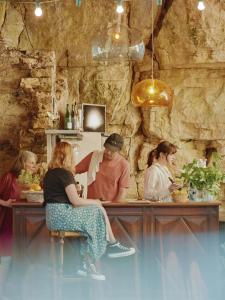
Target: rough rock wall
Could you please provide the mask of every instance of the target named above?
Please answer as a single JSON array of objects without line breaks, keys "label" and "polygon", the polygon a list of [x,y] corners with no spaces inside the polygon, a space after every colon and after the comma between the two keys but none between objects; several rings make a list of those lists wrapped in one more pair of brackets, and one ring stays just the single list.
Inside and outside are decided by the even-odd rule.
[{"label": "rough rock wall", "polygon": [[[196,1],[192,0],[183,1],[181,0],[174,0],[170,10],[168,12],[164,21],[163,26],[155,42],[157,59],[160,71],[160,78],[168,82],[174,90],[174,103],[172,111],[169,116],[162,110],[156,110],[155,115],[156,122],[144,124],[147,131],[161,138],[170,139],[180,145],[181,149],[184,153],[191,148],[199,150],[199,155],[202,155],[202,151],[205,146],[212,145],[216,146],[221,153],[224,154],[225,144],[225,69],[225,53],[224,42],[225,10],[224,3],[213,0],[207,2],[206,10],[202,13],[196,9]],[[190,159],[196,154],[191,152]]]},{"label": "rough rock wall", "polygon": [[52,122],[47,116],[47,111],[51,111],[52,102],[52,98],[55,92],[54,88],[55,86],[56,62],[54,52],[41,52],[36,51],[31,53],[24,53],[11,48],[2,49],[0,62],[1,68],[1,78],[0,87],[1,91],[0,100],[1,104],[0,119],[0,159],[1,161],[0,172],[7,170],[14,157],[17,155],[19,149],[28,149],[37,153],[40,158],[44,161],[46,154],[44,128],[52,126]]},{"label": "rough rock wall", "polygon": [[[174,0],[163,22],[162,28],[155,40],[155,52],[154,73],[155,77],[165,80],[174,90],[174,104],[170,114],[166,108],[154,108],[147,110],[135,109],[130,102],[131,87],[134,83],[151,76],[151,52],[148,46],[151,34],[151,6],[149,0],[135,0],[126,2],[126,13],[122,20],[130,26],[138,27],[141,31],[147,48],[143,63],[133,65],[129,63],[105,64],[96,64],[91,59],[91,42],[98,32],[102,32],[108,24],[115,20],[115,1],[96,0],[82,1],[81,9],[76,7],[73,0],[69,0],[43,6],[44,14],[42,18],[36,18],[30,5],[0,4],[0,21],[1,37],[20,51],[29,50],[54,50],[56,54],[56,80],[48,74],[48,82],[44,80],[43,88],[46,95],[42,98],[46,106],[42,107],[41,112],[36,114],[38,125],[32,124],[30,129],[37,131],[45,111],[50,108],[50,93],[54,93],[62,111],[65,107],[66,102],[72,103],[79,93],[80,102],[102,103],[107,105],[107,127],[109,132],[117,131],[125,136],[125,145],[124,154],[130,162],[132,171],[132,186],[130,190],[131,198],[143,193],[143,178],[146,167],[147,154],[160,140],[167,139],[179,145],[178,158],[178,166],[197,157],[202,157],[205,147],[209,145],[215,145],[220,151],[224,151],[224,68],[225,62],[224,41],[225,9],[223,3],[213,0],[207,3],[207,9],[202,13],[196,10],[196,0]],[[16,70],[0,75],[1,81],[5,76],[13,83],[16,76],[14,87],[10,84],[7,91],[8,97],[1,95],[0,100],[5,106],[10,108],[10,113],[1,111],[1,122],[6,122],[12,113],[11,119],[15,122],[15,116],[23,115],[25,108],[18,99],[11,95],[18,90],[34,101],[34,107],[38,107],[37,87],[42,88],[42,80],[37,73],[41,71],[19,68],[18,65]],[[5,134],[6,139],[16,141],[14,152],[19,146],[18,135],[11,132],[10,128],[2,125],[0,130]],[[2,156],[6,157],[2,169],[6,167],[10,157],[10,153],[5,147]],[[159,12],[155,4],[154,9],[154,17]],[[29,126],[21,124],[26,133]],[[44,151],[41,142],[38,151]],[[40,57],[46,54],[39,52]],[[6,64],[6,57],[2,62]],[[28,146],[29,141],[23,145]],[[6,68],[11,68],[9,63]]]}]

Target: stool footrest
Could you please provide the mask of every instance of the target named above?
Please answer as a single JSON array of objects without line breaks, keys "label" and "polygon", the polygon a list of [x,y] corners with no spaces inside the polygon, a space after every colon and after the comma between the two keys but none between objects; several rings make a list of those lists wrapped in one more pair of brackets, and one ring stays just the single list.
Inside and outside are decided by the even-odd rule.
[{"label": "stool footrest", "polygon": [[73,231],[50,231],[49,233],[51,237],[55,237],[64,238],[68,237],[75,238],[80,238],[84,236],[79,232]]}]

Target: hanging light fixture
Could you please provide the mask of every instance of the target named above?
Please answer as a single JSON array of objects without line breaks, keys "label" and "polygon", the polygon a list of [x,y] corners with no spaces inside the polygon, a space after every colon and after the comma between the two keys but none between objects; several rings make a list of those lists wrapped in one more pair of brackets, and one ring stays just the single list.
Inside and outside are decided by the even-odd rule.
[{"label": "hanging light fixture", "polygon": [[80,7],[81,5],[81,0],[75,0],[75,3],[77,7]]},{"label": "hanging light fixture", "polygon": [[204,1],[198,1],[198,7],[197,5],[198,10],[202,11],[206,8],[205,7]]},{"label": "hanging light fixture", "polygon": [[118,0],[117,7],[116,6],[116,11],[118,14],[122,14],[124,12],[124,8],[122,2],[122,0]]},{"label": "hanging light fixture", "polygon": [[162,0],[157,0],[157,4],[158,6],[162,6]]},{"label": "hanging light fixture", "polygon": [[34,2],[36,3],[35,6],[35,12],[34,12],[37,17],[43,16],[42,15],[43,13],[40,2],[41,1],[37,0]]},{"label": "hanging light fixture", "polygon": [[154,29],[153,25],[154,19],[153,8],[154,8],[153,4],[153,0],[152,1],[152,48],[151,71],[151,79],[147,79],[140,82],[135,85],[132,91],[131,97],[133,105],[137,107],[167,106],[170,107],[172,103],[173,92],[171,88],[163,81],[156,79],[154,79],[154,37],[153,32],[154,34]]},{"label": "hanging light fixture", "polygon": [[[144,58],[145,46],[141,37],[141,32],[134,28],[130,28],[126,25],[120,23],[122,22],[118,22],[113,24],[109,24],[108,28],[103,32],[98,33],[98,35],[93,39],[92,44],[92,54],[93,60],[98,61],[109,61],[113,62],[122,61],[140,61]],[[121,15],[118,15],[119,18]]]}]

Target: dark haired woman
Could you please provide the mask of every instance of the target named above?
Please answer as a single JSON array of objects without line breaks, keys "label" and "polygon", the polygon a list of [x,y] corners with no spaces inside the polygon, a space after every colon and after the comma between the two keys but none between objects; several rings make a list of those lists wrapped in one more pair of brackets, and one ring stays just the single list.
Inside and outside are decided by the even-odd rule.
[{"label": "dark haired woman", "polygon": [[156,155],[156,149],[152,149],[154,150],[151,150],[148,156],[148,159],[147,164],[149,168],[153,163],[157,162]]},{"label": "dark haired woman", "polygon": [[168,167],[172,165],[175,159],[175,154],[177,150],[175,145],[167,141],[162,141],[164,142],[159,143],[157,147],[152,151],[150,153],[148,161],[148,168],[145,175],[144,188],[144,195],[145,199],[156,201],[171,202],[172,200],[171,193],[175,190],[179,189],[180,185],[173,183],[172,175]]}]

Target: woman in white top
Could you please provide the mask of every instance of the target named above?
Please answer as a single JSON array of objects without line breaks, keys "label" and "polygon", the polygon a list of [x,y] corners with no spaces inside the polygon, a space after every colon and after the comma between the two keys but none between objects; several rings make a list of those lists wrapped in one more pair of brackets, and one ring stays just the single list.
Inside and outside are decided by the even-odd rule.
[{"label": "woman in white top", "polygon": [[171,193],[175,190],[179,189],[181,186],[173,182],[172,175],[168,168],[168,166],[172,165],[175,159],[175,154],[177,150],[175,145],[167,141],[162,141],[164,142],[159,143],[156,149],[152,150],[149,155],[148,162],[148,168],[145,175],[144,188],[144,198],[155,201],[171,202],[172,200]]}]

